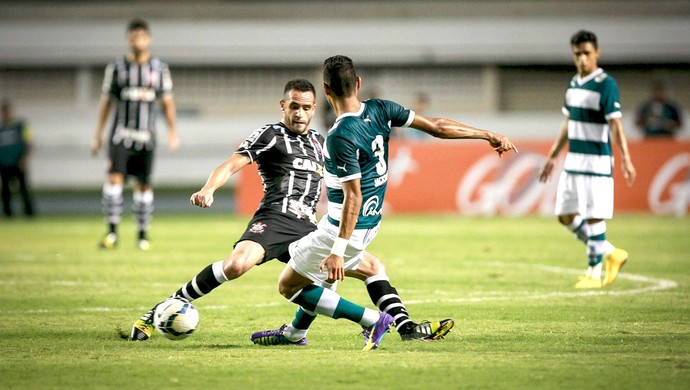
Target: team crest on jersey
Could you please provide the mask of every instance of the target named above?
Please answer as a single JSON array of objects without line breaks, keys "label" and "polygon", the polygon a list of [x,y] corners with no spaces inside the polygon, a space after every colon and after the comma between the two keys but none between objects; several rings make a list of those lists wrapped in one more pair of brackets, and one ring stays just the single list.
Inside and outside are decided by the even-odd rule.
[{"label": "team crest on jersey", "polygon": [[251,226],[249,231],[252,233],[258,234],[262,234],[267,226],[265,223],[261,222],[256,222]]}]

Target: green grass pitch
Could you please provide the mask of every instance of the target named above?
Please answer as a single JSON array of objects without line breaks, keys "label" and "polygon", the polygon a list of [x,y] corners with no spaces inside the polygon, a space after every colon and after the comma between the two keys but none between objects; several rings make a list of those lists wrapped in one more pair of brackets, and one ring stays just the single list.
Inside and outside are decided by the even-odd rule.
[{"label": "green grass pitch", "polygon": [[[127,216],[120,229],[121,243],[115,251],[99,251],[96,244],[104,229],[101,216],[60,216],[0,222],[0,389],[101,388],[366,389],[371,388],[424,389],[593,389],[686,389],[690,382],[690,219],[621,214],[608,223],[608,240],[629,251],[632,257],[613,286],[599,290],[578,291],[572,287],[586,266],[585,248],[552,218],[469,218],[458,216],[387,217],[370,250],[382,259],[414,320],[456,319],[456,327],[445,340],[434,342],[402,342],[396,333],[387,335],[378,351],[362,352],[358,326],[345,320],[317,319],[309,334],[307,347],[260,347],[249,342],[251,332],[276,327],[291,319],[296,307],[277,294],[277,277],[283,265],[275,261],[254,269],[194,303],[202,315],[197,332],[183,341],[171,341],[159,336],[142,343],[127,342],[118,336],[118,327],[128,333],[133,321],[208,264],[226,257],[248,218],[199,212],[185,215],[156,215],[152,228],[153,250],[144,253],[135,249],[134,224]],[[344,297],[373,308],[360,281],[347,280],[338,289]]]}]

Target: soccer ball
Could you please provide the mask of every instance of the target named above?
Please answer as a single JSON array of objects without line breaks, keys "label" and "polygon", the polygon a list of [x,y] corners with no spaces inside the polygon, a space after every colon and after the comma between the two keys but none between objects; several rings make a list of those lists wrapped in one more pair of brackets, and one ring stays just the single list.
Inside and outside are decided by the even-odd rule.
[{"label": "soccer ball", "polygon": [[179,340],[185,338],[196,330],[199,320],[199,315],[198,311],[192,303],[185,299],[180,297],[168,298],[157,306],[154,312],[154,325],[158,332],[162,334],[167,338],[173,340]]}]

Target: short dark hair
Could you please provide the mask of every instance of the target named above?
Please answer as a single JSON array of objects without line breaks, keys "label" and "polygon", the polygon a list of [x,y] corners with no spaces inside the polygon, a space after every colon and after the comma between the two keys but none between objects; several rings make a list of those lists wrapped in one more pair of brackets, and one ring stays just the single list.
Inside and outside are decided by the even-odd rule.
[{"label": "short dark hair", "polygon": [[598,48],[597,37],[593,32],[585,30],[580,30],[572,36],[570,42],[572,46],[576,46],[582,43],[591,42],[595,49]]},{"label": "short dark hair", "polygon": [[297,78],[289,81],[285,84],[283,95],[292,90],[302,92],[311,92],[316,95],[315,89],[312,83],[305,79],[301,78]]},{"label": "short dark hair", "polygon": [[356,90],[356,83],[357,75],[352,61],[349,57],[341,55],[337,55],[328,58],[324,61],[323,72],[323,76],[324,82],[336,96],[351,96]]},{"label": "short dark hair", "polygon": [[126,32],[129,33],[135,30],[142,29],[148,32],[150,32],[148,24],[145,20],[138,18],[131,20],[128,24]]}]

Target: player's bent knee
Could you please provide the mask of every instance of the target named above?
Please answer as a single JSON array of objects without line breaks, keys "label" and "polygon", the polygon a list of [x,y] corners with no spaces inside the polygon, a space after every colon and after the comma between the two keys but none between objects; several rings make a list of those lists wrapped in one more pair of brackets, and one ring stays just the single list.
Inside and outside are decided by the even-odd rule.
[{"label": "player's bent knee", "polygon": [[564,225],[568,225],[573,222],[574,216],[572,215],[560,215],[556,217],[560,223]]},{"label": "player's bent knee", "polygon": [[279,293],[284,297],[289,300],[300,290],[295,288],[288,285],[284,283],[280,282],[278,286]]},{"label": "player's bent knee", "polygon": [[300,290],[312,283],[311,281],[297,273],[289,266],[286,266],[281,273],[279,277],[278,286],[279,293],[284,297],[290,301]]},{"label": "player's bent knee", "polygon": [[292,274],[289,269],[286,273],[284,269],[284,272],[280,276],[278,286],[279,293],[284,297],[290,301],[304,286],[297,281],[290,277]]},{"label": "player's bent knee", "polygon": [[248,271],[254,264],[245,257],[232,257],[225,260],[223,270],[227,278],[231,280],[239,277]]},{"label": "player's bent knee", "polygon": [[264,256],[263,250],[256,250],[250,246],[244,245],[237,245],[228,258],[224,259],[223,270],[227,278],[231,280],[239,277],[248,271],[254,266],[262,261]]}]

